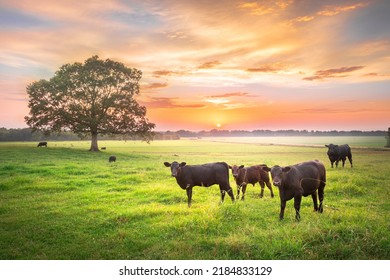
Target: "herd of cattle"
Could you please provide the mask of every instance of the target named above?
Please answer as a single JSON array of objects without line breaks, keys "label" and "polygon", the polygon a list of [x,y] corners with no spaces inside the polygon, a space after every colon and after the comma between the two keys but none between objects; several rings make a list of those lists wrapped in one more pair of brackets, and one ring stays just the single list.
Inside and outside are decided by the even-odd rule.
[{"label": "herd of cattle", "polygon": [[[273,185],[279,189],[279,194],[281,205],[279,218],[283,220],[286,202],[294,197],[294,207],[296,211],[295,217],[298,222],[300,219],[300,208],[302,196],[305,197],[311,195],[314,206],[314,210],[323,213],[323,208],[324,190],[326,183],[326,170],[324,165],[318,160],[313,160],[283,167],[276,165],[270,168],[266,164],[262,164],[248,167],[233,165],[231,166],[224,162],[217,162],[198,165],[188,165],[184,162],[179,163],[175,161],[171,163],[164,162],[165,167],[170,167],[172,176],[176,178],[177,183],[187,194],[189,208],[192,202],[192,188],[195,186],[209,187],[216,184],[220,186],[221,200],[223,203],[226,193],[230,196],[231,200],[235,200],[234,194],[229,182],[229,170],[230,168],[237,186],[237,195],[236,199],[239,199],[241,190],[242,192],[241,200],[245,200],[246,185],[259,183],[261,187],[260,199],[264,194],[265,185],[269,189],[272,197],[274,197],[269,175],[270,172]],[[332,168],[341,161],[343,168],[347,157],[353,168],[351,148],[347,145],[339,145],[329,144],[327,154],[331,163]],[[47,147],[47,142],[39,142],[37,147]],[[109,162],[116,162],[116,156],[109,156]]]},{"label": "herd of cattle", "polygon": [[[234,194],[229,182],[229,170],[230,168],[237,186],[237,200],[240,196],[240,191],[242,191],[241,199],[244,200],[246,188],[247,184],[254,184],[259,183],[261,187],[260,197],[263,197],[265,184],[271,193],[271,197],[275,197],[274,196],[269,176],[270,172],[274,187],[278,187],[281,205],[279,218],[283,220],[286,202],[294,197],[294,206],[296,213],[295,217],[298,222],[300,219],[300,208],[302,196],[305,197],[311,195],[314,206],[314,211],[322,213],[323,209],[324,190],[326,183],[326,170],[324,164],[317,160],[313,160],[283,167],[276,165],[271,168],[264,164],[247,167],[243,165],[239,166],[235,165],[231,166],[224,162],[217,162],[198,165],[188,165],[184,162],[179,163],[175,161],[171,163],[164,162],[165,167],[170,167],[172,176],[176,178],[177,183],[187,194],[189,208],[192,201],[192,188],[195,186],[209,187],[216,184],[219,185],[221,196],[221,202],[223,202],[226,193],[230,196],[231,200],[235,200]],[[344,167],[347,156],[352,168],[352,156],[350,147],[347,145],[337,145],[329,144],[327,153],[333,169],[334,162],[338,166],[339,161],[342,161]]]}]

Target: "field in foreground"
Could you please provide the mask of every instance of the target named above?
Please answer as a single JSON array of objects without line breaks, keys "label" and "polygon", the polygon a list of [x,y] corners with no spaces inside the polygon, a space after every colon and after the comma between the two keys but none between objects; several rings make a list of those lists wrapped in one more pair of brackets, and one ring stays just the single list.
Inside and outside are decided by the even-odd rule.
[{"label": "field in foreground", "polygon": [[[110,141],[100,142],[100,146],[107,146],[107,150],[99,153],[88,153],[89,142],[51,142],[48,148],[36,148],[36,143],[0,143],[0,259],[234,259],[390,259],[389,214],[390,152],[371,149],[352,149],[354,160],[354,169],[347,163],[345,168],[331,169],[326,154],[326,148],[258,145],[254,143],[222,143],[194,140],[174,141],[156,141],[151,143]],[[325,189],[325,208],[323,214],[313,213],[311,198],[302,198],[301,222],[296,223],[292,200],[287,203],[284,221],[278,221],[279,205],[278,190],[274,188],[275,198],[271,199],[267,188],[263,199],[257,198],[261,188],[248,186],[246,200],[232,203],[228,197],[223,204],[219,204],[219,188],[215,186],[208,188],[194,187],[193,207],[187,208],[185,192],[178,187],[168,168],[163,165],[164,161],[183,161],[194,164],[216,161],[225,161],[230,164],[242,164],[249,165],[261,163],[287,165],[311,159],[320,159],[327,168],[327,185]],[[114,153],[118,159],[116,163],[108,164],[108,157]],[[231,187],[236,191],[235,183],[230,176]]]}]

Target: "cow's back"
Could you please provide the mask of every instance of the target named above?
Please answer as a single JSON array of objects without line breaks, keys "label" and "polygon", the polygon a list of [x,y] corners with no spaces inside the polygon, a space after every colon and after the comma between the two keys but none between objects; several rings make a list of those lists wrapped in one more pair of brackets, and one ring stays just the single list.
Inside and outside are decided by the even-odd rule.
[{"label": "cow's back", "polygon": [[194,185],[198,185],[203,186],[201,185],[209,186],[215,184],[225,184],[229,182],[229,173],[228,164],[224,162],[216,162],[214,163],[210,163],[198,165],[187,165],[182,168],[182,172],[181,176],[184,176],[186,181],[191,181]]},{"label": "cow's back", "polygon": [[345,156],[351,155],[351,150],[349,145],[347,144],[343,144],[345,145],[340,145],[338,148],[340,156],[346,157]]},{"label": "cow's back", "polygon": [[241,170],[242,178],[242,182],[249,183],[254,185],[256,183],[260,181],[260,171],[258,167],[256,166],[251,166],[249,167],[245,167],[242,169]]},{"label": "cow's back", "polygon": [[314,161],[309,161],[298,164],[296,166],[302,175],[302,176],[314,178],[312,177],[323,177],[325,173],[325,167],[321,162],[317,160],[312,160]]},{"label": "cow's back", "polygon": [[325,166],[319,161],[315,160],[313,161],[309,161],[298,164],[294,166],[298,172],[296,174],[298,180],[300,185],[304,191],[303,195],[305,196],[310,194],[316,189],[317,189],[321,182],[325,183],[326,179],[326,173]]}]

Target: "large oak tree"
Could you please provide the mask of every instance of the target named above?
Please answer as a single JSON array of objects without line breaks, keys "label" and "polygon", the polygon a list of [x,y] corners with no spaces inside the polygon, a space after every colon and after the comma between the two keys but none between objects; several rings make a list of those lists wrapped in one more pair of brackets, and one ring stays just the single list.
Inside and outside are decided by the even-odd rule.
[{"label": "large oak tree", "polygon": [[139,84],[142,74],[139,70],[127,67],[122,63],[108,59],[100,60],[98,56],[93,56],[83,63],[64,64],[50,80],[39,80],[27,85],[27,92],[29,96],[30,115],[25,117],[26,123],[34,130],[40,130],[48,133],[69,130],[79,135],[91,134],[91,151],[98,151],[98,134],[135,134],[146,140],[150,140],[152,136],[152,129],[156,126],[146,118],[146,108],[138,104],[134,97],[139,94],[140,88]]}]

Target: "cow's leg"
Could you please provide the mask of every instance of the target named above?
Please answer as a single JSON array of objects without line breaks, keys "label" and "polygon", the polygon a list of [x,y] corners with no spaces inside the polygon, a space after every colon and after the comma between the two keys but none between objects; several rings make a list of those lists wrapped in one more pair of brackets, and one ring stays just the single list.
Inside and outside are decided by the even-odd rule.
[{"label": "cow's leg", "polygon": [[340,160],[335,160],[337,161],[335,163],[337,169],[339,161]]},{"label": "cow's leg", "polygon": [[318,210],[318,212],[322,213],[323,211],[323,207],[324,191],[325,183],[323,182],[322,181],[318,190],[319,202],[320,202]]},{"label": "cow's leg", "polygon": [[335,162],[331,161],[331,168],[334,168],[334,163]]},{"label": "cow's leg", "polygon": [[227,192],[228,194],[234,202],[234,197],[233,190],[229,185],[225,186],[227,185],[219,185],[219,190],[221,193],[221,203],[225,200],[225,196]]},{"label": "cow's leg", "polygon": [[245,196],[247,185],[245,182],[242,186],[242,195],[241,200],[245,200]]},{"label": "cow's leg", "polygon": [[286,206],[286,202],[285,200],[281,200],[281,205],[280,214],[279,216],[280,220],[283,220],[284,216],[284,211]]},{"label": "cow's leg", "polygon": [[[227,186],[221,185],[220,186],[221,198],[221,202],[225,201],[224,200],[225,195],[227,192],[233,202],[235,201],[233,190],[230,186],[231,185],[225,185]],[[243,193],[244,195],[244,190]]]},{"label": "cow's leg", "polygon": [[314,211],[318,211],[318,204],[317,195],[317,191],[315,192],[311,195],[312,197],[314,207]]},{"label": "cow's leg", "polygon": [[300,221],[300,208],[302,196],[296,196],[298,197],[294,197],[294,207],[296,211],[296,217],[295,217],[298,222]]},{"label": "cow's leg", "polygon": [[348,159],[351,165],[351,169],[353,166],[352,160],[352,156],[350,153],[348,156]]},{"label": "cow's leg", "polygon": [[221,203],[225,202],[224,201],[225,195],[227,192],[228,194],[231,198],[233,202],[235,201],[233,191],[231,188],[229,190],[223,189],[225,188],[220,188],[221,198]]},{"label": "cow's leg", "polygon": [[274,195],[271,183],[270,182],[266,182],[266,184],[271,193],[271,198],[275,197],[274,196]]},{"label": "cow's leg", "polygon": [[237,194],[236,199],[239,199],[241,187],[240,185],[237,185]]},{"label": "cow's leg", "polygon": [[225,188],[220,185],[221,200],[221,203],[225,202],[224,201],[225,196],[226,192],[226,188]]},{"label": "cow's leg", "polygon": [[264,181],[260,180],[259,182],[261,189],[260,198],[263,198],[264,194],[264,191],[265,185]]},{"label": "cow's leg", "polygon": [[191,207],[192,201],[192,187],[191,185],[187,185],[186,191],[188,199],[188,207]]},{"label": "cow's leg", "polygon": [[345,163],[346,159],[345,157],[343,158],[342,159],[342,167],[344,168]]},{"label": "cow's leg", "polygon": [[231,198],[232,202],[234,202],[235,201],[233,191],[231,187],[229,186],[228,185],[229,190],[228,188],[228,194]]}]

